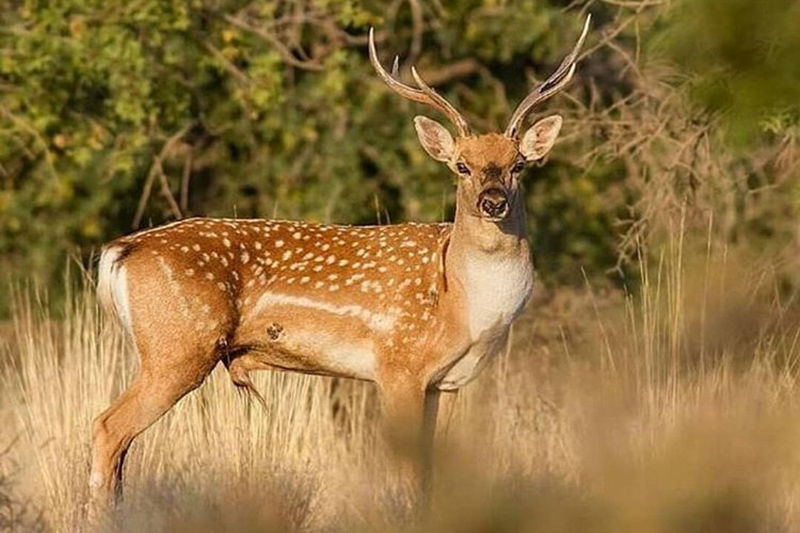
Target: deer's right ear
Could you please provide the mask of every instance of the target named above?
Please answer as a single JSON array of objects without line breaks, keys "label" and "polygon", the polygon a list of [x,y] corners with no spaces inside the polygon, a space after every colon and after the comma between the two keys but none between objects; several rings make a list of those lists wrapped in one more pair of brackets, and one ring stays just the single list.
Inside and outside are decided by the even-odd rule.
[{"label": "deer's right ear", "polygon": [[437,122],[424,116],[416,116],[414,122],[419,140],[425,150],[430,156],[439,161],[446,162],[451,161],[455,146],[453,138],[446,128]]},{"label": "deer's right ear", "polygon": [[537,161],[543,158],[550,150],[553,146],[562,126],[562,117],[559,115],[552,115],[537,122],[526,131],[520,142],[520,151],[527,161]]}]

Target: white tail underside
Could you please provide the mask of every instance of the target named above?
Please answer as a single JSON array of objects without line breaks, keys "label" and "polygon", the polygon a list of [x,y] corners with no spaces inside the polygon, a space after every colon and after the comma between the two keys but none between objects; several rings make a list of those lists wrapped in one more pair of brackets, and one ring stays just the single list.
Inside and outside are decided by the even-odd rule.
[{"label": "white tail underside", "polygon": [[117,264],[117,260],[122,250],[117,246],[103,249],[98,266],[98,276],[97,293],[99,301],[105,310],[117,316],[125,329],[132,335],[131,321],[126,271],[125,267]]}]

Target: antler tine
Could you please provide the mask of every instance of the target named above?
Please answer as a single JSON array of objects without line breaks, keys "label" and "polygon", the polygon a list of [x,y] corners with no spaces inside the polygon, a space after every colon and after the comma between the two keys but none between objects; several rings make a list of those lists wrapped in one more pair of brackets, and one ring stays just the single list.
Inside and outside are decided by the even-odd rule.
[{"label": "antler tine", "polygon": [[516,137],[520,125],[530,110],[538,104],[558,93],[570,82],[576,69],[576,60],[588,33],[592,14],[588,14],[580,37],[572,50],[564,59],[557,70],[543,83],[532,91],[528,95],[517,107],[511,117],[504,135],[511,137]]},{"label": "antler tine", "polygon": [[461,136],[468,136],[470,132],[469,126],[464,118],[450,103],[424,82],[412,66],[412,75],[420,88],[416,89],[402,83],[395,78],[398,72],[399,60],[395,57],[391,75],[385,70],[378,59],[374,39],[374,28],[370,28],[369,37],[369,54],[371,63],[382,80],[395,92],[407,99],[433,107],[443,113],[453,122]]},{"label": "antler tine", "polygon": [[466,121],[461,115],[450,103],[424,82],[413,65],[410,70],[416,83],[425,94],[431,98],[431,100],[437,102],[437,106],[452,120],[457,127],[461,136],[467,136],[471,133],[469,127]]}]

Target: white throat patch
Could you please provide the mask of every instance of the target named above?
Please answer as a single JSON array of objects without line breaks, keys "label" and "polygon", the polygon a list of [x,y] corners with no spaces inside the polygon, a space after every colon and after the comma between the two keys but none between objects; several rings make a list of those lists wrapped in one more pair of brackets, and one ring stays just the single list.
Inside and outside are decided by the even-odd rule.
[{"label": "white throat patch", "polygon": [[533,266],[528,257],[498,258],[494,255],[474,252],[467,255],[465,261],[468,322],[471,337],[474,342],[486,331],[499,326],[508,326],[523,309],[532,291],[533,279]]}]

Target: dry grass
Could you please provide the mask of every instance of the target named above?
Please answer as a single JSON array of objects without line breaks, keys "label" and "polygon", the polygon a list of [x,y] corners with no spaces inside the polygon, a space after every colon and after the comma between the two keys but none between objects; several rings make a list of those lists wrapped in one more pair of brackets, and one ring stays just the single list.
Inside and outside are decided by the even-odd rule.
[{"label": "dry grass", "polygon": [[[376,395],[371,385],[295,375],[262,373],[256,383],[267,399],[268,411],[239,394],[221,371],[135,442],[127,467],[127,499],[117,527],[124,531],[377,531],[405,529],[432,531],[674,531],[733,532],[797,530],[799,520],[800,429],[797,392],[798,325],[792,304],[781,295],[774,263],[756,261],[728,249],[694,245],[677,230],[653,266],[641,268],[641,288],[634,297],[595,288],[543,292],[516,328],[512,348],[461,394],[446,445],[438,450],[438,480],[431,515],[415,525],[400,525],[377,429]],[[0,397],[3,426],[0,450],[18,439],[0,461],[0,473],[16,478],[14,489],[0,485],[0,500],[40,510],[48,531],[83,531],[83,506],[86,502],[90,420],[121,391],[136,362],[117,330],[100,316],[90,291],[75,295],[63,321],[51,319],[31,293],[18,294],[12,332],[6,340]],[[34,520],[19,518],[6,528],[27,532],[37,527]]]}]

